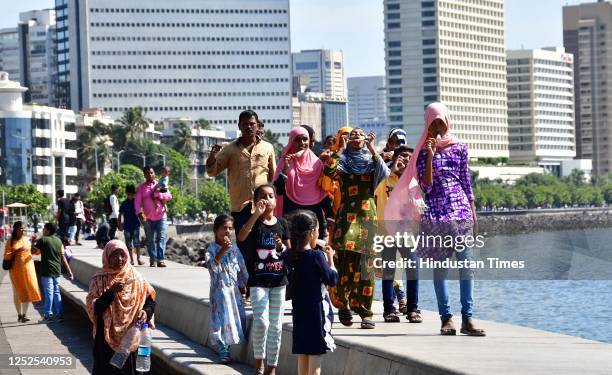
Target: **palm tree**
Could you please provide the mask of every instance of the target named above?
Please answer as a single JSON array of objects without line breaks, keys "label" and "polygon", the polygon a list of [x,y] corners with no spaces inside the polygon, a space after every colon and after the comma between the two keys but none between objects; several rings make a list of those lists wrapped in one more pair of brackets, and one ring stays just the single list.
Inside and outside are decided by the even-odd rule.
[{"label": "palm tree", "polygon": [[92,126],[86,128],[79,136],[79,142],[81,146],[77,150],[78,160],[85,164],[88,174],[95,170],[96,160],[96,153],[97,155],[98,171],[100,172],[101,176],[104,175],[105,166],[108,159],[111,154],[113,142],[112,141],[111,133],[113,126],[111,125],[106,125],[96,120],[95,120]]},{"label": "palm tree", "polygon": [[125,128],[125,135],[126,141],[130,141],[139,138],[143,137],[148,125],[151,120],[146,117],[146,111],[141,107],[135,107],[127,110],[123,115],[118,121],[118,124]]},{"label": "palm tree", "polygon": [[272,133],[269,129],[266,129],[264,133],[264,140],[270,143],[274,147],[277,160],[279,157],[280,159],[281,153],[282,155],[283,146],[279,141],[280,135],[276,133]]},{"label": "palm tree", "polygon": [[191,134],[191,127],[183,122],[179,122],[176,126],[174,130],[174,135],[172,139],[172,143],[175,150],[176,150],[182,154],[186,157],[189,158],[191,154],[194,150],[193,140]]},{"label": "palm tree", "polygon": [[196,121],[200,129],[205,130],[211,129],[211,127],[209,121],[203,118],[200,118],[200,119]]}]

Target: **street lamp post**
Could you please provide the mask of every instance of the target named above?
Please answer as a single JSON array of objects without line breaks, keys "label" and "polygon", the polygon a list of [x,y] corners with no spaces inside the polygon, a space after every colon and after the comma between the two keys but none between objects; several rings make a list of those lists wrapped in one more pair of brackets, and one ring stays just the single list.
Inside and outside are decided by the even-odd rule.
[{"label": "street lamp post", "polygon": [[142,158],[143,162],[143,169],[146,165],[146,155],[138,153],[135,153],[133,154],[141,158]]},{"label": "street lamp post", "polygon": [[126,151],[127,150],[121,150],[117,152],[117,173],[119,173],[120,169],[120,158],[122,153]]}]

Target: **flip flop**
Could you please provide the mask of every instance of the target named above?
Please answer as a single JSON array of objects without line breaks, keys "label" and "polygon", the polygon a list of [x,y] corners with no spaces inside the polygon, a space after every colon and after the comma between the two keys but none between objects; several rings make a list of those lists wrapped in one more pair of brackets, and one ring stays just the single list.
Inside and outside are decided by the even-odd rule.
[{"label": "flip flop", "polygon": [[375,323],[369,318],[363,318],[361,324],[361,329],[374,329],[375,327]]},{"label": "flip flop", "polygon": [[421,311],[417,309],[413,309],[415,310],[411,310],[406,316],[406,319],[411,323],[422,323],[423,321],[423,319],[420,314]]},{"label": "flip flop", "polygon": [[352,318],[352,314],[350,310],[344,309],[338,311],[338,316],[340,321],[343,325],[348,327],[352,326],[353,322]]},{"label": "flip flop", "polygon": [[452,321],[450,317],[448,320],[442,322],[442,326],[440,330],[441,335],[448,336],[456,335],[456,330]]}]

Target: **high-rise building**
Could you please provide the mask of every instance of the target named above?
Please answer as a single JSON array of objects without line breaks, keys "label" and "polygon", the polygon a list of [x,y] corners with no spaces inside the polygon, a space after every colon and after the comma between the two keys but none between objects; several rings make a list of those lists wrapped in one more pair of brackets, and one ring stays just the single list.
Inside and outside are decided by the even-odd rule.
[{"label": "high-rise building", "polygon": [[73,111],[37,105],[23,105],[22,94],[28,89],[14,81],[10,81],[8,73],[0,71],[0,184],[9,185],[16,185],[26,183],[35,184],[39,191],[53,197],[57,189],[63,189],[67,193],[72,194],[77,192],[77,151],[75,121],[76,117]]},{"label": "high-rise building", "polygon": [[575,158],[574,124],[573,67],[573,56],[560,47],[507,51],[507,69],[509,152],[511,161],[536,163],[557,175],[561,174],[561,161]]},{"label": "high-rise building", "polygon": [[308,91],[324,93],[328,97],[337,98],[341,100],[346,99],[346,90],[343,55],[342,51],[324,50],[304,50],[292,54],[293,77],[307,78],[307,82]]},{"label": "high-rise building", "polygon": [[609,116],[612,105],[612,93],[607,82],[611,82],[612,60],[608,55],[612,41],[612,3],[599,1],[595,2],[563,7],[563,29],[564,45],[567,52],[574,54],[574,83],[575,105],[576,135],[576,151],[578,159],[592,159],[592,170],[595,175],[605,174],[612,171],[612,124]]},{"label": "high-rise building", "polygon": [[322,102],[304,101],[300,100],[300,97],[294,96],[292,101],[293,111],[293,127],[304,125],[312,127],[315,133],[315,141],[321,141],[322,131],[323,133],[322,115]]},{"label": "high-rise building", "polygon": [[18,26],[20,73],[20,83],[29,89],[24,93],[26,102],[32,102],[44,105],[55,105],[55,84],[57,80],[57,61],[55,41],[55,9],[44,9],[20,13],[20,22]]},{"label": "high-rise building", "polygon": [[18,82],[20,81],[19,47],[18,32],[16,26],[11,28],[6,28],[0,29],[0,70],[8,73],[12,79]]},{"label": "high-rise building", "polygon": [[54,105],[55,86],[57,70],[57,61],[55,43],[55,10],[50,9],[23,12],[19,14],[19,22],[15,28],[8,28],[0,30],[0,70],[7,71],[13,80],[17,80],[29,90],[24,92],[24,99],[27,103],[31,102],[44,105]]},{"label": "high-rise building", "polygon": [[289,0],[263,0],[255,2],[248,0],[179,0],[172,2],[164,0],[131,1],[117,0],[56,0],[60,103],[77,110],[94,107],[102,109],[112,117],[117,119],[127,108],[141,106],[152,120],[185,117],[207,119],[211,125],[233,130],[237,129],[238,114],[245,109],[254,109],[270,130],[286,135],[291,125],[291,65],[289,19]]},{"label": "high-rise building", "polygon": [[504,42],[504,0],[474,1],[470,0],[416,1],[384,0],[385,28],[385,51],[387,86],[387,110],[388,128],[402,127],[408,132],[408,144],[415,144],[424,128],[424,109],[429,103],[439,101],[447,105],[451,113],[453,131],[457,137],[468,144],[471,157],[508,157],[508,149],[505,47]]},{"label": "high-rise building", "polygon": [[349,125],[363,128],[366,133],[373,131],[377,133],[377,139],[380,141],[387,132],[386,125],[386,99],[385,76],[367,76],[365,77],[351,77],[347,79],[348,87],[348,97]]},{"label": "high-rise building", "polygon": [[[335,135],[340,128],[347,125],[347,101],[344,99],[328,97],[321,93],[304,92],[299,97],[299,101],[312,111],[320,108],[320,119],[321,123],[320,128],[320,132],[317,136],[317,140],[324,140],[327,135],[331,134]],[[314,103],[319,104],[316,106],[308,106],[308,103]]]}]

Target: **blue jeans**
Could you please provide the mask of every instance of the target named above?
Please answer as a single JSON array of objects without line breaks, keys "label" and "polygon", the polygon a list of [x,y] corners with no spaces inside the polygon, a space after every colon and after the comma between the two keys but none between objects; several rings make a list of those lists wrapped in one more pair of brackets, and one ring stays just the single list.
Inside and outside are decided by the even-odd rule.
[{"label": "blue jeans", "polygon": [[[466,320],[472,318],[473,305],[474,269],[462,268],[459,271],[460,295],[462,319]],[[442,320],[445,321],[452,317],[449,299],[447,280],[448,274],[448,269],[436,268],[434,271],[434,287],[436,295],[439,313]],[[473,248],[467,248],[461,252],[454,252],[458,261],[473,259]]]},{"label": "blue jeans", "polygon": [[[418,268],[410,268],[406,268],[406,293],[408,311],[418,309]],[[383,273],[382,287],[384,311],[388,312],[393,310],[395,296],[394,285],[394,279],[395,269],[389,268],[384,268]],[[415,267],[418,265],[418,259],[415,252],[410,252],[410,249],[401,248],[400,253],[402,257],[410,259],[414,262]],[[395,260],[396,256],[396,248],[383,248],[383,260]]]},{"label": "blue jeans", "polygon": [[147,220],[144,225],[147,244],[147,250],[151,260],[163,261],[165,258],[165,252],[167,233],[167,225],[165,219],[154,221]]},{"label": "blue jeans", "polygon": [[62,316],[62,306],[60,290],[59,285],[59,280],[60,276],[41,276],[44,300],[44,316],[48,317],[52,315],[57,316]]},{"label": "blue jeans", "polygon": [[139,249],[140,247],[140,227],[137,228],[132,230],[124,230],[124,236],[126,245],[129,251],[130,250],[135,249]]}]

